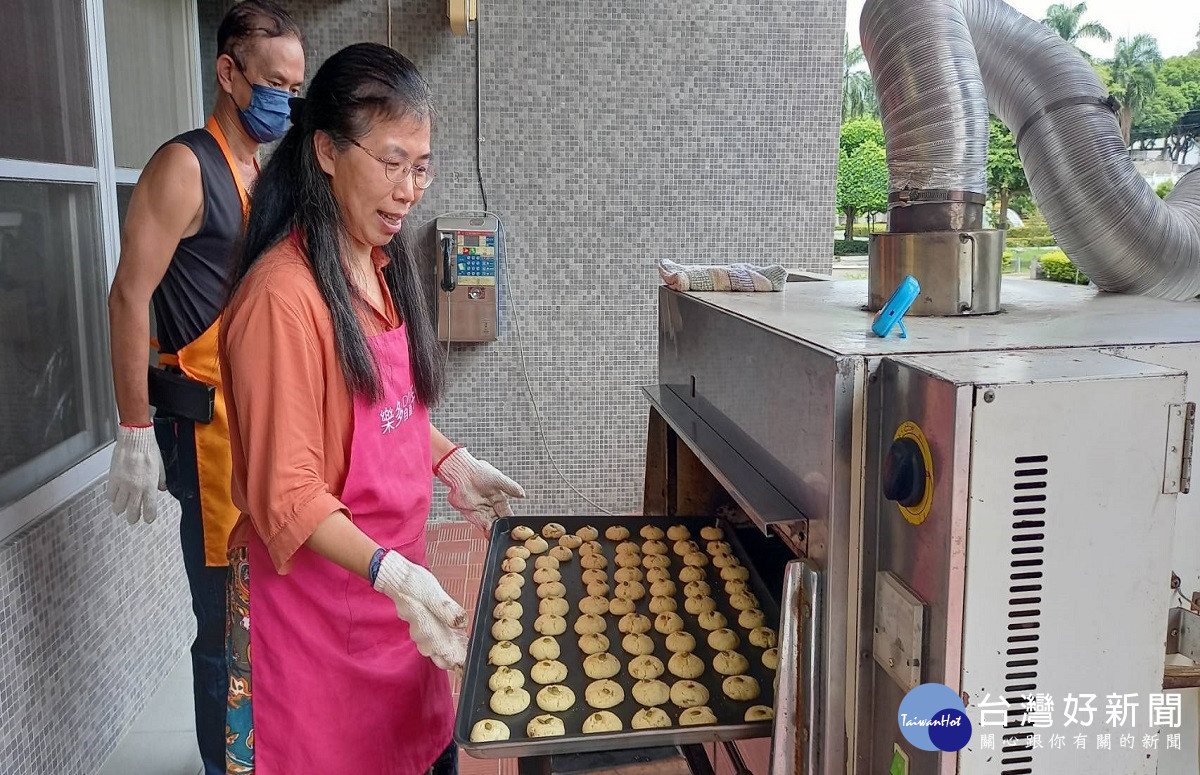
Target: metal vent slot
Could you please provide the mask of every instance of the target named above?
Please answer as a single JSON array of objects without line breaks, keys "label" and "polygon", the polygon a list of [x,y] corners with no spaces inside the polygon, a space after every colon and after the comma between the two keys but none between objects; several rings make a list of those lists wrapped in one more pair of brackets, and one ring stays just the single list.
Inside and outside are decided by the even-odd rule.
[{"label": "metal vent slot", "polygon": [[1026,698],[1038,690],[1039,636],[1043,586],[1042,558],[1034,556],[1044,554],[1049,468],[1039,464],[1048,464],[1048,455],[1017,456],[1013,476],[1013,520],[1010,538],[1010,583],[1007,616],[1009,630],[1004,692],[1009,707],[1002,742],[1001,775],[1032,775],[1033,758],[1031,754],[1033,733],[1026,718]]}]

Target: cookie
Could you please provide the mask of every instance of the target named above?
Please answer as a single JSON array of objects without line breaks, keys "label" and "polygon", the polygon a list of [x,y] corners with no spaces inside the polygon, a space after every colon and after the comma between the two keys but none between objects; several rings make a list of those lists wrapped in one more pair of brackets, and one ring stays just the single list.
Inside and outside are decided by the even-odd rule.
[{"label": "cookie", "polygon": [[710,695],[706,687],[702,684],[693,680],[682,680],[674,683],[669,692],[669,699],[676,707],[687,708],[702,706],[708,702]]},{"label": "cookie", "polygon": [[569,670],[561,661],[548,659],[536,662],[530,671],[530,677],[537,683],[543,685],[556,684],[565,680]]},{"label": "cookie", "polygon": [[647,591],[641,582],[623,582],[618,584],[613,591],[614,597],[635,601],[637,601],[645,597]]},{"label": "cookie", "polygon": [[489,652],[488,661],[488,665],[503,666],[512,665],[521,659],[521,653],[519,647],[510,641],[502,641],[492,646]]},{"label": "cookie", "polygon": [[515,619],[520,619],[523,614],[523,608],[521,604],[514,600],[509,600],[498,603],[493,610],[493,617],[496,619],[510,618]]},{"label": "cookie", "polygon": [[582,725],[582,732],[586,734],[621,731],[623,728],[622,722],[616,715],[609,711],[598,711],[589,715],[584,721]]},{"label": "cookie", "polygon": [[747,722],[757,722],[773,720],[774,716],[773,710],[771,707],[763,705],[756,705],[748,708],[743,719]]},{"label": "cookie", "polygon": [[699,551],[698,545],[693,541],[681,541],[676,542],[673,546],[672,549],[675,554],[681,558],[691,553]]},{"label": "cookie", "polygon": [[539,585],[536,591],[537,596],[541,599],[548,598],[560,598],[565,596],[566,590],[564,585],[558,581],[544,583]]},{"label": "cookie", "polygon": [[560,523],[550,522],[543,526],[541,531],[541,535],[548,540],[556,540],[561,538],[566,534],[566,530]]},{"label": "cookie", "polygon": [[642,553],[648,555],[667,555],[668,549],[665,543],[661,541],[651,540],[652,541],[647,541],[642,544]]},{"label": "cookie", "polygon": [[559,684],[555,684],[543,687],[536,695],[536,701],[541,710],[552,712],[561,712],[567,710],[575,704],[575,694],[569,687]]},{"label": "cookie", "polygon": [[528,692],[522,688],[506,687],[492,694],[489,705],[492,711],[501,715],[514,715],[522,712],[529,706],[530,696]]},{"label": "cookie", "polygon": [[701,538],[707,541],[720,540],[724,538],[724,533],[722,529],[712,526],[702,528],[700,532]]},{"label": "cookie", "polygon": [[749,670],[749,664],[747,658],[743,655],[735,651],[722,651],[717,653],[713,660],[714,669],[720,674],[728,676],[743,675]]},{"label": "cookie", "polygon": [[747,675],[734,675],[724,679],[722,683],[722,690],[729,698],[738,701],[749,701],[758,697],[760,693],[759,684],[754,677]]},{"label": "cookie", "polygon": [[529,551],[522,546],[512,546],[505,550],[505,558],[513,558],[528,559],[530,555]]},{"label": "cookie", "polygon": [[655,679],[644,679],[636,682],[631,690],[631,694],[638,703],[643,706],[656,706],[664,704],[670,700],[670,690],[666,683]]},{"label": "cookie", "polygon": [[599,536],[599,531],[594,526],[586,525],[575,531],[575,535],[582,539],[584,541],[595,541]]},{"label": "cookie", "polygon": [[765,621],[765,616],[761,610],[752,608],[741,611],[738,618],[739,625],[747,629],[752,629],[763,626]]},{"label": "cookie", "polygon": [[535,536],[535,532],[530,528],[526,526],[521,525],[513,528],[510,532],[511,539],[515,541],[525,541]]},{"label": "cookie", "polygon": [[717,540],[719,541],[708,541],[705,548],[706,552],[711,555],[724,554],[732,554],[732,549],[729,543]]},{"label": "cookie", "polygon": [[535,717],[529,721],[526,731],[528,737],[533,738],[560,736],[565,735],[565,728],[562,720],[555,716],[548,714],[543,714]]},{"label": "cookie", "polygon": [[630,660],[627,668],[630,675],[634,678],[640,680],[644,680],[655,679],[661,676],[665,670],[665,668],[661,660],[652,655],[639,655]]},{"label": "cookie", "polygon": [[606,558],[600,554],[589,554],[580,558],[580,566],[586,569],[605,569],[609,566]]},{"label": "cookie", "polygon": [[680,716],[680,725],[687,726],[707,725],[716,723],[716,719],[711,709],[703,706],[685,709]]},{"label": "cookie", "polygon": [[610,643],[609,639],[605,635],[597,633],[589,633],[580,636],[579,641],[579,647],[582,652],[589,655],[602,653],[608,650]]},{"label": "cookie", "polygon": [[502,574],[498,580],[498,586],[503,585],[513,585],[519,588],[523,587],[525,583],[525,579],[521,574],[509,572]]},{"label": "cookie", "polygon": [[626,539],[631,535],[627,527],[614,525],[605,530],[605,537],[611,541],[621,541]]},{"label": "cookie", "polygon": [[608,612],[610,604],[609,600],[602,596],[589,596],[581,599],[578,605],[580,612],[584,614],[600,615]]},{"label": "cookie", "polygon": [[728,651],[737,649],[740,644],[740,640],[737,634],[733,630],[726,628],[723,628],[710,632],[707,637],[707,642],[710,647],[717,651]]},{"label": "cookie", "polygon": [[648,592],[653,596],[672,596],[676,594],[676,586],[674,582],[670,580],[661,580],[652,583]]},{"label": "cookie", "polygon": [[476,723],[472,728],[469,739],[473,742],[487,742],[508,740],[510,735],[508,727],[502,722],[492,719],[483,719]]},{"label": "cookie", "polygon": [[552,568],[540,568],[534,572],[533,577],[534,583],[539,584],[561,581],[562,576],[560,571]]},{"label": "cookie", "polygon": [[685,565],[695,567],[703,567],[709,564],[709,559],[706,554],[696,551],[698,552],[691,552],[683,557],[683,561]]},{"label": "cookie", "polygon": [[686,679],[696,679],[704,673],[705,668],[703,660],[694,654],[689,652],[674,653],[668,661],[667,668],[675,676]]},{"label": "cookie", "polygon": [[582,581],[585,585],[594,582],[608,582],[608,575],[606,571],[599,569],[587,569],[582,572],[581,577]]},{"label": "cookie", "polygon": [[539,601],[539,615],[544,615],[565,616],[569,611],[569,604],[564,598],[546,598]]},{"label": "cookie", "polygon": [[724,581],[724,589],[727,595],[731,595],[748,592],[749,590],[748,582],[741,580]]},{"label": "cookie", "polygon": [[684,607],[686,611],[691,614],[697,616],[706,612],[716,611],[716,602],[710,597],[689,597],[685,599]]},{"label": "cookie", "polygon": [[646,655],[653,653],[654,648],[654,644],[651,638],[644,634],[635,634],[631,633],[624,636],[622,640],[622,648],[628,653],[635,656]]},{"label": "cookie", "polygon": [[638,634],[645,633],[649,631],[651,627],[651,623],[648,617],[636,613],[633,613],[622,616],[618,623],[618,627],[619,631],[625,634],[633,633]]},{"label": "cookie", "polygon": [[763,665],[772,670],[776,670],[778,666],[778,648],[771,648],[764,651],[762,658]]},{"label": "cookie", "polygon": [[686,597],[705,597],[711,595],[711,587],[706,581],[694,581],[686,584],[684,592]]},{"label": "cookie", "polygon": [[641,559],[640,555],[626,553],[617,555],[614,560],[614,564],[623,569],[632,569],[637,568],[641,563]]},{"label": "cookie", "polygon": [[698,617],[698,622],[703,629],[710,631],[727,627],[728,622],[725,616],[718,611],[712,610],[701,613]]},{"label": "cookie", "polygon": [[602,679],[589,684],[585,691],[585,701],[592,707],[598,709],[605,709],[614,707],[624,701],[624,692],[620,685],[609,679]]},{"label": "cookie", "polygon": [[583,661],[583,668],[586,675],[593,679],[600,679],[611,678],[620,672],[621,664],[619,660],[610,653],[604,652],[586,657]]},{"label": "cookie", "polygon": [[550,549],[547,556],[554,559],[560,563],[565,563],[571,559],[572,553],[570,549],[560,545]]},{"label": "cookie", "polygon": [[568,534],[558,538],[559,546],[571,550],[578,549],[582,544],[584,540],[577,536]]},{"label": "cookie", "polygon": [[641,582],[644,577],[641,569],[637,567],[620,567],[614,574],[614,580],[619,583],[636,581]]},{"label": "cookie", "polygon": [[491,629],[491,633],[494,639],[501,641],[510,641],[515,639],[520,636],[523,631],[522,625],[518,620],[510,618],[502,618],[494,623]]},{"label": "cookie", "polygon": [[488,686],[490,691],[495,692],[505,688],[523,688],[525,681],[524,675],[520,670],[506,666],[501,666],[489,677]]},{"label": "cookie", "polygon": [[746,581],[750,578],[748,569],[742,566],[729,566],[720,569],[720,578],[724,581],[734,581],[732,580]]},{"label": "cookie", "polygon": [[536,555],[541,554],[547,551],[549,546],[546,540],[540,536],[535,535],[524,542],[525,548],[529,550],[531,554]]},{"label": "cookie", "polygon": [[556,636],[565,633],[566,629],[566,620],[564,617],[555,615],[542,615],[535,621],[534,628],[539,634],[550,636]]},{"label": "cookie", "polygon": [[647,569],[662,568],[668,568],[670,564],[670,559],[664,555],[646,555],[641,562],[642,566]]},{"label": "cookie", "polygon": [[532,658],[539,661],[546,660],[557,660],[560,655],[560,648],[556,639],[549,636],[544,636],[534,640],[529,647],[529,653]]},{"label": "cookie", "polygon": [[603,552],[603,546],[597,541],[591,540],[593,541],[583,541],[580,545],[578,551],[581,556],[586,556],[604,553]]},{"label": "cookie", "polygon": [[621,616],[633,612],[636,607],[636,602],[627,599],[619,598],[610,601],[609,606],[609,611],[612,615]]},{"label": "cookie", "polygon": [[681,617],[675,612],[665,612],[656,616],[654,623],[654,629],[661,634],[667,635],[684,629],[684,623]]},{"label": "cookie", "polygon": [[665,728],[671,726],[671,718],[660,708],[654,708],[645,708],[638,711],[633,717],[631,721],[631,727],[634,729],[644,729]]},{"label": "cookie", "polygon": [[750,633],[748,638],[752,645],[762,648],[774,648],[777,644],[777,636],[774,630],[768,627],[755,627]]},{"label": "cookie", "polygon": [[547,555],[548,556],[538,557],[534,562],[534,567],[539,570],[544,569],[548,569],[559,570],[561,563],[557,558]]},{"label": "cookie", "polygon": [[616,552],[618,555],[625,554],[630,554],[640,557],[641,552],[639,543],[631,541],[624,541],[617,545]]},{"label": "cookie", "polygon": [[730,605],[734,608],[740,611],[755,609],[759,608],[759,602],[753,594],[748,592],[742,592],[730,596]]},{"label": "cookie", "polygon": [[649,540],[661,540],[665,535],[664,530],[652,525],[645,525],[639,531],[639,535],[643,538]]},{"label": "cookie", "polygon": [[740,565],[739,561],[729,553],[725,552],[721,552],[712,556],[712,564],[716,567],[720,568],[731,567],[735,567]]},{"label": "cookie", "polygon": [[671,574],[668,569],[660,568],[654,568],[646,571],[645,577],[648,582],[653,583],[661,581],[671,580]]},{"label": "cookie", "polygon": [[673,541],[681,541],[689,539],[691,536],[690,531],[683,525],[677,524],[668,528],[665,536]]},{"label": "cookie", "polygon": [[696,640],[691,634],[684,631],[678,631],[667,636],[665,643],[667,649],[673,653],[690,652],[694,651],[696,644]]},{"label": "cookie", "polygon": [[584,613],[577,618],[574,625],[575,632],[580,635],[605,633],[606,628],[606,622],[602,615]]},{"label": "cookie", "polygon": [[588,596],[599,597],[606,598],[610,590],[609,584],[605,582],[593,582],[586,585],[586,592]]},{"label": "cookie", "polygon": [[525,560],[519,557],[512,557],[504,560],[501,564],[501,569],[507,573],[521,573],[526,570],[527,564]]},{"label": "cookie", "polygon": [[650,613],[659,614],[669,612],[675,612],[678,608],[678,604],[674,597],[655,596],[650,599],[649,606]]},{"label": "cookie", "polygon": [[693,566],[686,566],[680,570],[678,577],[681,582],[688,583],[705,580],[706,576],[706,572],[701,568]]}]

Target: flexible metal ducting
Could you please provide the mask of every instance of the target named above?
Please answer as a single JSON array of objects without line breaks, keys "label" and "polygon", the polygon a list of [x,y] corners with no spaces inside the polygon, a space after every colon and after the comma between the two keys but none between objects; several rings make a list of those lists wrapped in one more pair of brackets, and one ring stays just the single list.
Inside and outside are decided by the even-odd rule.
[{"label": "flexible metal ducting", "polygon": [[972,197],[986,191],[987,105],[1013,131],[1032,193],[1060,247],[1097,286],[1106,291],[1137,293],[1184,300],[1200,293],[1200,167],[1185,176],[1166,200],[1160,200],[1135,170],[1105,88],[1079,52],[1053,32],[998,0],[867,0],[860,23],[863,50],[872,71],[884,123],[891,193],[923,188],[965,192]]}]

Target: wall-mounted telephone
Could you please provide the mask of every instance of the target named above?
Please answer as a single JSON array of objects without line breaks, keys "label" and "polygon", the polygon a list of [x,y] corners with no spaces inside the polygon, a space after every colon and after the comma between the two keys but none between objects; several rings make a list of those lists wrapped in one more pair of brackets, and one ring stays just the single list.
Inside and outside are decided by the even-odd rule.
[{"label": "wall-mounted telephone", "polygon": [[437,302],[438,335],[441,342],[484,342],[497,340],[499,325],[500,254],[499,223],[493,215],[473,217],[438,217],[436,224],[437,246]]}]

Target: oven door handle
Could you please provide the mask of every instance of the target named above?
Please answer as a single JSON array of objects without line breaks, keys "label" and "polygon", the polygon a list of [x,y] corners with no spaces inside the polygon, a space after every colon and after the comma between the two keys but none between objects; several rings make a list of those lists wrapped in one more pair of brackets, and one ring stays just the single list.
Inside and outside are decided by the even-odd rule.
[{"label": "oven door handle", "polygon": [[815,743],[819,738],[821,718],[820,647],[822,636],[821,575],[818,569],[809,559],[799,559],[789,562],[786,568],[781,610],[778,675],[779,685],[776,695],[770,771],[771,775],[817,775],[820,771],[820,751]]}]

